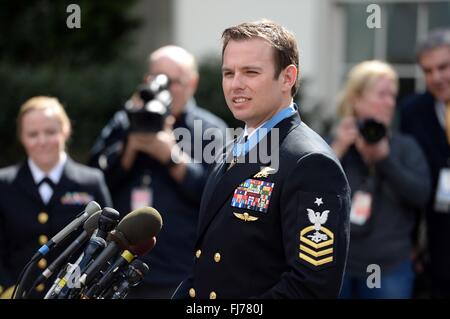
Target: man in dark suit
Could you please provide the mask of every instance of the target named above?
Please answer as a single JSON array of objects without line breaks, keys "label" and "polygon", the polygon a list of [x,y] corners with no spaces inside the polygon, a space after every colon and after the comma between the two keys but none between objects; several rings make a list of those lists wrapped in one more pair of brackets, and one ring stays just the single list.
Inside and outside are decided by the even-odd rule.
[{"label": "man in dark suit", "polygon": [[269,21],[264,20],[251,23],[245,23],[226,29],[223,33],[223,62],[222,69],[224,94],[228,105],[235,118],[245,122],[245,129],[232,148],[224,153],[218,160],[206,184],[201,204],[194,266],[190,277],[181,284],[174,297],[179,298],[187,297],[204,299],[229,298],[334,298],[339,295],[349,242],[349,212],[350,204],[348,183],[340,164],[327,144],[301,121],[293,100],[298,84],[298,51],[294,36],[281,26]]},{"label": "man in dark suit", "polygon": [[427,92],[406,99],[401,106],[401,130],[405,133],[413,135],[426,155],[432,178],[432,195],[428,203],[426,216],[433,296],[450,298],[450,256],[448,252],[450,248],[450,238],[448,234],[450,229],[449,198],[441,198],[437,195],[447,192],[444,188],[438,188],[438,182],[440,175],[444,180],[450,166],[450,64],[450,30],[438,30],[431,33],[423,42],[418,45],[417,58],[425,76]]}]

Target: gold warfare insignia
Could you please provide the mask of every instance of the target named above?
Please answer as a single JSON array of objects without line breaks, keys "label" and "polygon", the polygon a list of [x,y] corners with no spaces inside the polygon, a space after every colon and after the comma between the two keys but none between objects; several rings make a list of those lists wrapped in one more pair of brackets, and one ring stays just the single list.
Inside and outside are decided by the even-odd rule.
[{"label": "gold warfare insignia", "polygon": [[239,219],[240,219],[247,222],[248,221],[255,221],[259,219],[259,218],[248,214],[247,212],[243,213],[244,214],[234,212],[233,214]]},{"label": "gold warfare insignia", "polygon": [[276,170],[270,167],[263,167],[260,172],[259,172],[252,177],[257,178],[267,178],[268,176],[268,175],[276,173]]},{"label": "gold warfare insignia", "polygon": [[[300,235],[300,248],[299,258],[304,261],[316,267],[333,262],[333,254],[334,234],[327,228],[323,226],[326,222],[328,218],[329,210],[325,210],[321,212],[316,212],[312,209],[306,208],[309,220],[313,225],[308,226],[301,230]],[[315,203],[319,206],[321,204]]]}]

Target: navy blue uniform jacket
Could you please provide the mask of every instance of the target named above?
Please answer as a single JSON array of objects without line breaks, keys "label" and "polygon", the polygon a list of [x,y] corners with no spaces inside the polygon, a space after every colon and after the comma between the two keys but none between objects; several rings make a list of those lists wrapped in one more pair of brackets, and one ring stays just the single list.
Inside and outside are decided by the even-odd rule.
[{"label": "navy blue uniform jacket", "polygon": [[349,213],[350,207],[349,186],[342,168],[329,147],[322,138],[304,124],[297,113],[281,121],[275,128],[279,128],[279,142],[271,148],[271,132],[265,137],[271,151],[279,149],[279,170],[274,170],[273,161],[268,164],[248,162],[250,152],[245,163],[238,163],[227,170],[228,164],[224,160],[228,155],[224,154],[212,171],[205,188],[200,209],[198,234],[194,256],[195,262],[191,275],[177,289],[174,298],[266,298],[334,298],[338,296],[346,261],[349,241]]}]

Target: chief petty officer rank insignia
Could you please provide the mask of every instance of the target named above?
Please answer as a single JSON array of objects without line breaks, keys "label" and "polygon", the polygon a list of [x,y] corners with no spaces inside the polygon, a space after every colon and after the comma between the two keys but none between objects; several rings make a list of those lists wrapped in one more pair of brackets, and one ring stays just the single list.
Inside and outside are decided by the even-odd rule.
[{"label": "chief petty officer rank insignia", "polygon": [[300,204],[299,213],[301,222],[299,236],[299,243],[298,260],[310,268],[317,270],[325,268],[334,264],[336,254],[335,235],[333,231],[337,227],[338,219],[338,214],[340,207],[340,201],[338,196],[328,195],[321,195],[310,193],[300,192]]}]

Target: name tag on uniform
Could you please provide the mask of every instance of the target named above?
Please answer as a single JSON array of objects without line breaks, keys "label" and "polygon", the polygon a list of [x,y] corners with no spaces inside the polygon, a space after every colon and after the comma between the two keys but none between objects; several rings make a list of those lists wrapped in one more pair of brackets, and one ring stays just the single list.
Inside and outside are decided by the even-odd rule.
[{"label": "name tag on uniform", "polygon": [[252,210],[260,212],[265,213],[267,212],[274,185],[274,183],[270,182],[253,179],[248,179],[243,182],[235,189],[233,197],[231,202],[231,206],[234,207]]},{"label": "name tag on uniform", "polygon": [[140,187],[139,188],[135,188],[132,190],[131,199],[131,210],[135,210],[144,207],[153,205],[153,193],[150,187]]},{"label": "name tag on uniform", "polygon": [[446,213],[450,212],[450,168],[443,168],[440,172],[438,180],[437,188],[435,196],[435,200],[434,207],[437,212]]},{"label": "name tag on uniform", "polygon": [[369,218],[371,214],[372,195],[369,193],[361,191],[356,191],[354,195],[352,200],[352,204],[350,214],[350,222],[357,225],[364,225]]}]

